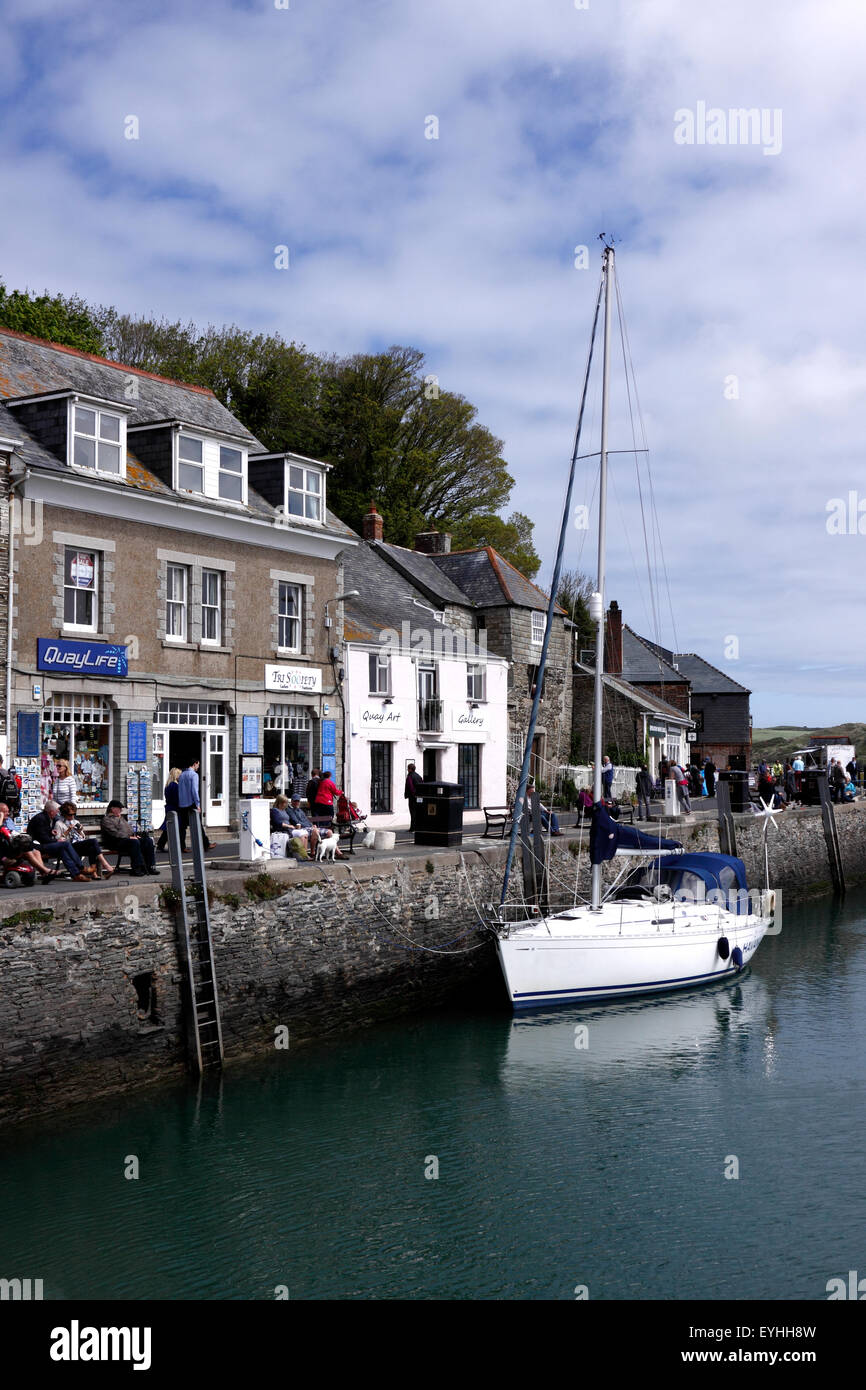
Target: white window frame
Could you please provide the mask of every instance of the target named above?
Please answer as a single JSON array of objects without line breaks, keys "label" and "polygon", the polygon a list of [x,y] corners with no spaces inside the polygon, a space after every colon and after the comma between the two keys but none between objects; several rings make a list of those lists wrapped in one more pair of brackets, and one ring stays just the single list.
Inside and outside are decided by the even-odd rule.
[{"label": "white window frame", "polygon": [[[304,586],[284,580],[278,580],[277,605],[278,637],[278,651],[282,653],[299,654],[303,653],[303,628],[305,599]],[[283,589],[296,591],[297,597],[297,614],[293,615],[282,612]],[[284,622],[297,624],[297,645],[285,645],[282,641]]]},{"label": "white window frame", "polygon": [[[115,479],[124,479],[126,475],[126,414],[74,397],[68,401],[68,443],[67,460],[69,464],[90,474]],[[94,467],[75,462],[75,444],[76,438],[86,439],[94,443]],[[117,470],[99,468],[99,448],[100,442],[118,449],[119,466]],[[93,413],[96,418],[93,435],[77,427],[76,411],[80,409]],[[109,418],[118,422],[118,440],[107,439],[102,436],[102,418]]]},{"label": "white window frame", "polygon": [[[203,646],[221,646],[223,631],[223,574],[220,570],[206,567],[201,570],[201,642]],[[216,581],[216,603],[212,604],[205,601],[206,589],[206,579],[212,575]],[[206,637],[206,613],[216,612],[216,637]]]},{"label": "white window frame", "polygon": [[[486,667],[484,663],[467,663],[467,700],[477,702],[486,702]],[[472,688],[480,686],[480,693]]]},{"label": "white window frame", "polygon": [[[288,522],[311,522],[319,525],[323,524],[325,511],[325,497],[326,475],[324,470],[287,460],[285,479],[285,515]],[[306,515],[306,501],[307,497],[317,497],[319,504],[319,517],[310,517]],[[300,496],[303,500],[303,513],[290,512],[290,499],[291,495]],[[291,473],[294,468],[303,474],[303,488],[291,487]],[[310,474],[318,478],[319,488],[318,492],[312,491],[307,484]]]},{"label": "white window frame", "polygon": [[531,610],[531,639],[532,645],[542,646],[543,644],[547,621],[547,615],[537,610]]},{"label": "white window frame", "polygon": [[[219,449],[219,465],[217,491],[220,501],[234,503],[239,505],[247,503],[247,480],[246,451],[235,444],[217,442]],[[240,498],[224,497],[221,491],[223,475],[235,479],[240,478],[241,488]],[[222,465],[222,453],[224,449],[238,454],[240,461],[240,470],[224,469]]]},{"label": "white window frame", "polygon": [[[201,436],[188,431],[178,431],[176,435],[174,450],[175,468],[175,490],[193,495],[205,496],[205,468],[204,455],[205,439]],[[180,471],[182,465],[201,469],[201,488],[189,488],[182,485],[180,481]],[[180,450],[182,440],[198,443],[201,449],[201,462],[182,458]]]},{"label": "white window frame", "polygon": [[391,652],[378,650],[369,652],[368,669],[369,694],[376,696],[389,696],[393,695],[392,686],[392,671]]},{"label": "white window frame", "polygon": [[[188,642],[189,621],[190,574],[188,566],[166,561],[166,568],[165,641],[170,642],[184,644]],[[171,596],[169,592],[169,580],[172,572],[183,575],[183,598],[180,600]],[[182,613],[182,633],[171,632],[169,620],[170,604],[180,608]]]},{"label": "white window frame", "polygon": [[[63,630],[71,632],[95,633],[99,631],[99,621],[101,569],[101,553],[84,546],[76,546],[64,545],[63,601]],[[65,596],[68,588],[73,592],[83,592],[73,586],[66,583],[66,567],[67,555],[71,552],[77,554],[85,554],[93,557],[94,567],[93,606],[93,623],[83,624],[67,621],[66,616]]]}]

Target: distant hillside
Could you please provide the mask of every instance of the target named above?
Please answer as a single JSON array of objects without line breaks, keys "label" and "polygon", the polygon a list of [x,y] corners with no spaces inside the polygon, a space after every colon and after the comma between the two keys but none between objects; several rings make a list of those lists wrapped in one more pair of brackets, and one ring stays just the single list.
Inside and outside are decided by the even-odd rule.
[{"label": "distant hillside", "polygon": [[756,755],[774,761],[783,761],[798,749],[809,746],[812,735],[839,731],[856,746],[858,760],[866,762],[866,724],[851,722],[824,728],[779,726],[753,730],[753,750]]}]

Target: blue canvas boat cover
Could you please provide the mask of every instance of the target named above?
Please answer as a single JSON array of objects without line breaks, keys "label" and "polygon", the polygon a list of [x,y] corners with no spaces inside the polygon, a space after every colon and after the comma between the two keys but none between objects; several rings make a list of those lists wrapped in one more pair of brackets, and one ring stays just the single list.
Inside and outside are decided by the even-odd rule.
[{"label": "blue canvas boat cover", "polygon": [[[613,858],[618,849],[645,849],[649,851],[670,851],[680,848],[680,842],[644,832],[632,826],[621,825],[611,817],[600,801],[593,806],[590,834],[590,862],[594,865]],[[675,862],[682,862],[680,855]]]}]

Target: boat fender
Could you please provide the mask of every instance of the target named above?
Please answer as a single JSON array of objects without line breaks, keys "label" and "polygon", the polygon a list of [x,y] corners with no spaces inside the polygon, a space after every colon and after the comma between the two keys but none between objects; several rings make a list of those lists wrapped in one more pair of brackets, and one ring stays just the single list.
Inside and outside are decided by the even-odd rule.
[{"label": "boat fender", "polygon": [[722,960],[727,960],[730,955],[730,948],[728,940],[725,936],[720,938],[717,946],[718,954]]},{"label": "boat fender", "polygon": [[737,946],[734,949],[731,955],[731,962],[738,970],[743,968],[743,956],[741,948]]}]

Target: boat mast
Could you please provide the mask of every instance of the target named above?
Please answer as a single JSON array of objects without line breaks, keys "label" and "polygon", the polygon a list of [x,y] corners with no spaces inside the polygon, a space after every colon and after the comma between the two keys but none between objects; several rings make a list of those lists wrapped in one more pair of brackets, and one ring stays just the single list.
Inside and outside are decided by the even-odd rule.
[{"label": "boat mast", "polygon": [[505,904],[519,828],[525,801],[534,736],[539,710],[549,647],[556,610],[556,595],[558,590],[566,538],[571,516],[572,495],[583,421],[587,401],[590,376],[602,295],[605,283],[604,270],[599,282],[578,418],[576,426],[567,487],[560,528],[559,541],[550,590],[545,631],[535,681],[535,689],[525,744],[523,760],[518,784],[499,905]]},{"label": "boat mast", "polygon": [[[614,261],[614,247],[606,242],[603,257],[604,305],[602,401],[600,455],[598,552],[597,577],[597,629],[594,689],[594,757],[593,802],[598,805],[602,798],[603,716],[603,683],[605,636],[605,564],[607,485],[607,444],[611,307],[612,300],[611,289]],[[594,912],[601,908],[603,864],[594,864],[592,868],[591,893],[591,907]]]}]

